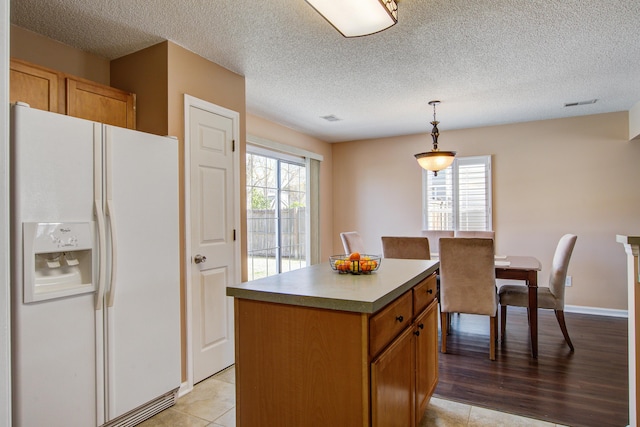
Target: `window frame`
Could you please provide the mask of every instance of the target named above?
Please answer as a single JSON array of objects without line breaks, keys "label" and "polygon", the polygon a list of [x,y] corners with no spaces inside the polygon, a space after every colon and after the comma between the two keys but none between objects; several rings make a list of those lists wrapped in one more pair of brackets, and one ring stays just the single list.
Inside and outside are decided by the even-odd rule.
[{"label": "window frame", "polygon": [[[460,225],[460,167],[467,165],[484,165],[485,185],[484,184],[485,193],[485,230],[493,230],[493,218],[492,201],[493,196],[492,177],[492,155],[481,155],[479,156],[456,157],[452,165],[439,173],[449,173],[452,175],[450,190],[452,194],[452,204],[451,221],[452,227],[445,229],[461,230]],[[432,229],[437,230],[443,228],[434,228],[429,225],[429,186],[430,176],[433,176],[433,171],[422,170],[422,219],[423,229]]]},{"label": "window frame", "polygon": [[312,265],[321,262],[321,250],[319,216],[320,206],[320,190],[319,186],[320,174],[320,164],[324,161],[324,156],[305,149],[285,144],[249,134],[246,140],[246,152],[273,157],[274,154],[280,156],[283,160],[295,163],[303,163],[306,169],[306,215],[305,219],[306,227],[306,259],[307,265]]},{"label": "window frame", "polygon": [[[309,216],[307,207],[309,200],[308,194],[309,188],[307,166],[304,158],[247,144],[245,162],[246,164],[249,155],[255,155],[275,161],[276,167],[276,177],[275,198],[273,204],[275,212],[275,242],[274,252],[276,263],[276,269],[275,273],[268,273],[267,276],[283,272],[283,257],[282,253],[284,244],[283,239],[282,221],[285,219],[282,216],[282,201],[281,199],[283,190],[281,178],[283,164],[289,164],[304,168],[305,180],[305,230],[308,230]],[[304,262],[305,266],[310,265],[310,258],[308,250],[309,244],[305,241],[305,253]],[[247,238],[251,237],[247,234]],[[262,248],[267,250],[270,248]],[[247,182],[247,189],[249,188]]]}]

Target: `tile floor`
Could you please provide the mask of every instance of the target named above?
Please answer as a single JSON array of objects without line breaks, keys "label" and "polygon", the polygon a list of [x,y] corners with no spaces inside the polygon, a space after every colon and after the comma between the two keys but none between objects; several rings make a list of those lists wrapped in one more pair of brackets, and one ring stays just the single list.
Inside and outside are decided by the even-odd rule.
[{"label": "tile floor", "polygon": [[[192,392],[178,399],[175,405],[141,424],[140,427],[235,427],[235,372],[233,366],[194,386]],[[502,426],[515,427],[560,427],[555,424],[508,414],[437,398],[432,397],[429,407],[419,427],[498,427]]]}]

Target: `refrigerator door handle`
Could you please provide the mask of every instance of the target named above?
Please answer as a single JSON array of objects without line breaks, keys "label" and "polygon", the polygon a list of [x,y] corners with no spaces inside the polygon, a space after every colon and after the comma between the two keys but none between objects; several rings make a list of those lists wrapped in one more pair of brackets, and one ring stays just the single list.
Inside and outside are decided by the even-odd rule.
[{"label": "refrigerator door handle", "polygon": [[98,290],[96,294],[95,309],[99,310],[102,308],[106,275],[106,237],[105,222],[100,200],[95,200],[95,212],[98,224],[99,256]]},{"label": "refrigerator door handle", "polygon": [[115,293],[117,281],[116,279],[117,267],[117,239],[115,238],[116,232],[116,222],[112,204],[112,200],[107,200],[107,215],[109,218],[111,242],[111,270],[109,290],[107,296],[107,307],[112,307],[114,303]]}]

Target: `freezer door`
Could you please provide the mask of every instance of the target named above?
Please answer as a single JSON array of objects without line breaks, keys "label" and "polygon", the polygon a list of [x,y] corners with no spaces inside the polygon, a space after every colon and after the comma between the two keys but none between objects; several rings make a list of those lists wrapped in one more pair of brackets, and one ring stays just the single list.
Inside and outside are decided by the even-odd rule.
[{"label": "freezer door", "polygon": [[[94,123],[18,105],[12,108],[11,135],[12,171],[11,182],[12,204],[12,255],[11,276],[12,298],[12,399],[14,426],[74,426],[83,427],[96,425],[98,419],[96,403],[100,399],[96,391],[102,369],[97,369],[97,328],[94,306],[94,292],[29,303],[24,303],[24,258],[22,236],[23,224],[31,223],[56,222],[91,223],[93,219],[93,187]],[[28,257],[34,257],[34,251],[29,251]]]},{"label": "freezer door", "polygon": [[180,385],[179,250],[178,187],[178,153],[177,140],[114,127],[105,126],[105,149],[107,228],[111,237],[112,268],[107,274],[106,305],[105,309],[107,334],[107,413],[110,420],[140,406]]}]

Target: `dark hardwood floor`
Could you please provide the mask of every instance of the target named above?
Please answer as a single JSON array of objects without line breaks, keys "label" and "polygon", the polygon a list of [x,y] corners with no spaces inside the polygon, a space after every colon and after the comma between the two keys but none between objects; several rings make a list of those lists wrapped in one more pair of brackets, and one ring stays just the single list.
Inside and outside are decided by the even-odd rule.
[{"label": "dark hardwood floor", "polygon": [[576,351],[571,353],[551,310],[539,310],[539,359],[531,359],[525,308],[509,307],[505,341],[498,344],[497,361],[489,361],[489,320],[487,316],[452,315],[452,331],[448,338],[448,354],[439,353],[439,381],[434,396],[569,426],[628,426],[628,368],[627,319],[571,313],[565,313],[568,330]]}]

